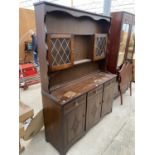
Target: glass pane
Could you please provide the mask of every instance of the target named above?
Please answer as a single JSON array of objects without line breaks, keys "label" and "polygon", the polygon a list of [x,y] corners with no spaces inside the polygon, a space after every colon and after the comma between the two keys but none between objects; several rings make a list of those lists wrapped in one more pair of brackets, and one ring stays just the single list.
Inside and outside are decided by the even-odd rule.
[{"label": "glass pane", "polygon": [[129,29],[129,24],[123,24],[122,27],[121,37],[120,42],[120,47],[118,55],[117,67],[118,66],[122,65],[124,58],[125,52],[127,41]]},{"label": "glass pane", "polygon": [[53,66],[54,66],[66,64],[70,63],[71,59],[70,61],[71,53],[71,48],[70,50],[71,44],[70,46],[71,42],[71,39],[69,38],[52,38],[51,41],[52,47],[50,53],[51,51],[52,65]]},{"label": "glass pane", "polygon": [[135,41],[135,27],[133,26],[132,28],[131,35],[128,48],[127,59],[132,59],[134,51]]},{"label": "glass pane", "polygon": [[103,56],[105,55],[106,49],[106,36],[102,37],[104,36],[100,37],[97,37],[96,42],[96,56],[104,57]]}]

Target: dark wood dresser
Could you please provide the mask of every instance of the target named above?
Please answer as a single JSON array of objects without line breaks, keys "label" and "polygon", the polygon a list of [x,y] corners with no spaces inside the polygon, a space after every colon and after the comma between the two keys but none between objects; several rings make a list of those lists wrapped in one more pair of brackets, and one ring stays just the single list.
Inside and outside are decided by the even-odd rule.
[{"label": "dark wood dresser", "polygon": [[[123,69],[127,68],[122,66],[127,64],[127,66],[132,65],[133,61],[133,57],[135,50],[135,15],[127,12],[122,11],[120,12],[112,12],[111,15],[112,19],[110,31],[109,36],[108,46],[107,65],[107,70],[110,72],[118,75],[118,80],[122,80],[119,78],[126,78],[121,81],[127,81],[122,84],[124,84],[123,88],[123,92],[125,92],[127,89],[129,85],[129,80],[124,80],[129,78],[125,77],[131,75],[123,74],[126,76],[121,77],[119,76],[119,72],[121,69],[124,73]],[[115,92],[115,96],[116,98],[119,94],[118,91],[118,87],[116,87]]]},{"label": "dark wood dresser", "polygon": [[42,96],[46,140],[52,144],[60,153],[62,155],[66,153],[70,146],[76,142],[80,138],[92,127],[104,117],[104,116],[112,111],[112,106],[114,93],[114,89],[116,82],[116,75],[108,72],[105,70],[106,66],[107,44],[108,34],[111,23],[111,18],[106,16],[96,14],[70,8],[46,2],[35,3],[36,24],[37,30],[39,57],[41,78]]}]

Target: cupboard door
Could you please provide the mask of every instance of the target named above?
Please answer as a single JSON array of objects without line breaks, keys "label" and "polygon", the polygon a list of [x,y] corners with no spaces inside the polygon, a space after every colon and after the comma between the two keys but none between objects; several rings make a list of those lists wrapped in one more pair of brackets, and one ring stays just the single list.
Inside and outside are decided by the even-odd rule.
[{"label": "cupboard door", "polygon": [[99,60],[105,58],[106,54],[107,42],[107,34],[95,34],[94,37],[94,47],[93,58],[94,62],[95,60]]},{"label": "cupboard door", "polygon": [[48,34],[47,38],[48,50],[48,57],[49,65],[50,69],[54,71],[56,70],[60,70],[71,67],[73,64],[73,51],[72,53],[73,45],[73,40],[71,35],[67,34]]},{"label": "cupboard door", "polygon": [[67,146],[71,144],[83,135],[84,131],[85,123],[85,118],[86,102],[86,97],[85,99],[85,103],[79,104],[76,102],[75,103],[76,108],[67,114],[65,116],[65,120],[64,124],[65,130],[65,146]]},{"label": "cupboard door", "polygon": [[101,88],[92,90],[93,91],[88,92],[87,101],[87,107],[86,122],[86,130],[90,129],[93,126],[100,120],[101,112],[102,97],[103,89],[103,85]]},{"label": "cupboard door", "polygon": [[104,86],[103,98],[102,109],[102,117],[108,113],[112,111],[112,106],[114,95],[114,91],[116,82],[115,81],[111,81],[104,84]]}]

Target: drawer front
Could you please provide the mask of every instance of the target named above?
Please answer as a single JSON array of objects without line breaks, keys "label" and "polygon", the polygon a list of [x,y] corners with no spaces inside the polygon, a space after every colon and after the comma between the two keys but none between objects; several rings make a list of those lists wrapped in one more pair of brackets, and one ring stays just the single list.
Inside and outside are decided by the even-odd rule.
[{"label": "drawer front", "polygon": [[82,104],[86,104],[86,94],[85,94],[81,96],[76,99],[75,99],[72,101],[68,103],[64,106],[64,114],[66,114],[70,112],[81,105]]},{"label": "drawer front", "polygon": [[101,85],[96,88],[88,92],[88,97],[93,96],[98,94],[98,93],[103,91],[103,85]]},{"label": "drawer front", "polygon": [[111,83],[115,83],[116,81],[116,77],[110,80],[105,83],[104,82],[104,86],[110,85]]}]

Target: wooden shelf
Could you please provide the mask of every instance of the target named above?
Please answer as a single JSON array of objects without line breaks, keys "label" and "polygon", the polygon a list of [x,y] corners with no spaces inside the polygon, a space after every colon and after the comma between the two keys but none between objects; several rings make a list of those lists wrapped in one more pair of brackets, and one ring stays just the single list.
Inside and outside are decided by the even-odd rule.
[{"label": "wooden shelf", "polygon": [[74,61],[74,65],[83,64],[81,63],[91,62],[93,60],[89,59],[84,59],[80,60]]}]

